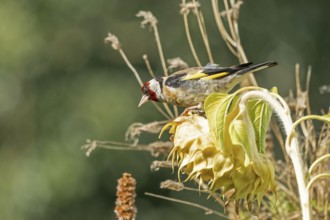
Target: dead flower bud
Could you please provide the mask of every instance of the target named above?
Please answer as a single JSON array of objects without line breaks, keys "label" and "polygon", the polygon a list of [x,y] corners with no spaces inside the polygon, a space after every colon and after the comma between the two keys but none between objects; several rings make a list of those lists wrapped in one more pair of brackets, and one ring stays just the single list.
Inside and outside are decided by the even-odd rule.
[{"label": "dead flower bud", "polygon": [[150,166],[151,171],[157,171],[161,168],[167,168],[169,169],[173,167],[171,166],[173,166],[171,162],[167,161],[162,161],[156,160],[152,162]]},{"label": "dead flower bud", "polygon": [[182,182],[178,182],[171,180],[168,180],[161,182],[160,187],[162,189],[169,189],[175,191],[182,191],[184,188],[184,186]]},{"label": "dead flower bud", "polygon": [[182,14],[189,14],[190,11],[193,11],[195,13],[197,12],[197,8],[199,8],[201,6],[199,2],[197,1],[192,2],[184,3],[180,4],[181,9],[180,12]]},{"label": "dead flower bud", "polygon": [[105,39],[105,43],[107,44],[111,44],[111,45],[114,50],[118,50],[121,49],[121,45],[117,37],[114,35],[110,33],[108,33],[108,35]]},{"label": "dead flower bud", "polygon": [[175,57],[177,58],[168,59],[167,62],[169,64],[168,68],[169,70],[174,69],[185,69],[189,67],[187,63],[183,61],[180,57]]},{"label": "dead flower bud", "polygon": [[144,132],[152,134],[156,134],[159,133],[162,127],[165,123],[166,122],[162,122],[156,121],[155,122],[147,123],[148,124],[138,123],[134,123],[131,125],[129,127],[126,132],[125,136],[125,140],[128,141],[133,141],[134,145],[138,143],[140,134]]},{"label": "dead flower bud", "polygon": [[97,148],[97,142],[89,139],[86,140],[86,144],[85,144],[80,148],[87,151],[85,152],[87,153],[85,153],[87,157],[89,157],[93,151]]},{"label": "dead flower bud", "polygon": [[140,11],[135,15],[138,17],[143,17],[143,19],[141,23],[141,27],[144,28],[145,28],[145,26],[149,24],[151,27],[156,26],[156,25],[158,21],[154,15],[153,16],[152,12],[148,11]]},{"label": "dead flower bud", "polygon": [[149,144],[148,145],[149,148],[152,156],[157,157],[162,154],[164,155],[168,155],[168,154],[171,150],[173,147],[173,143],[169,141],[164,142],[162,141],[157,141]]}]

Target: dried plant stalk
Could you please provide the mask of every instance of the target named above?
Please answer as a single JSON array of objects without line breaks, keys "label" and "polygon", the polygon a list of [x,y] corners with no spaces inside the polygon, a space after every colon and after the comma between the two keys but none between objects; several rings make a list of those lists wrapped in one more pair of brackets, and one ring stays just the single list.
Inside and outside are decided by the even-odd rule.
[{"label": "dried plant stalk", "polygon": [[225,215],[221,213],[204,206],[194,203],[178,199],[176,199],[169,197],[157,195],[158,194],[148,193],[146,191],[145,195],[146,195],[162,199],[175,202],[177,203],[181,203],[187,205],[204,210],[206,215],[212,214],[216,215],[225,219],[227,219],[229,218]]},{"label": "dried plant stalk", "polygon": [[[163,74],[164,76],[168,76],[165,60],[161,43],[157,26],[158,21],[154,15],[149,11],[140,11],[135,15],[138,17],[143,17],[143,19],[141,23],[141,27],[144,28],[146,24],[149,24],[153,31],[156,43],[160,58],[161,63],[163,70]],[[177,113],[178,111],[176,106],[172,107],[174,108],[174,115],[172,112],[169,107],[167,103],[163,103],[164,108],[171,118],[175,118],[178,114]]]},{"label": "dried plant stalk", "polygon": [[86,156],[90,156],[93,151],[97,148],[102,148],[110,150],[134,151],[145,151],[150,152],[151,156],[157,157],[160,155],[168,155],[172,148],[173,148],[173,144],[171,142],[167,141],[163,142],[164,141],[158,141],[145,145],[133,143],[122,142],[108,141],[103,141],[86,139],[86,143],[80,148],[86,151]]},{"label": "dried plant stalk", "polygon": [[199,8],[198,6],[197,8],[197,1],[195,0],[193,0],[194,7],[195,7],[193,11],[197,19],[198,24],[202,37],[207,53],[209,60],[209,62],[214,63],[213,57],[211,52],[211,48],[210,47],[209,42],[205,25],[203,15]]},{"label": "dried plant stalk", "polygon": [[190,33],[189,25],[188,20],[188,15],[192,7],[196,7],[190,3],[191,4],[186,3],[185,0],[182,0],[182,2],[180,6],[181,7],[181,11],[180,11],[183,16],[184,21],[185,31],[188,43],[191,50],[193,56],[197,65],[198,66],[202,66],[202,65],[198,56],[195,49]]},{"label": "dried plant stalk", "polygon": [[143,58],[144,60],[149,73],[151,77],[156,78],[156,77],[152,69],[147,55],[145,54],[144,53]]},{"label": "dried plant stalk", "polygon": [[[247,58],[240,39],[238,27],[238,17],[240,5],[242,4],[242,1],[238,0],[237,3],[232,2],[231,6],[233,7],[229,8],[227,0],[224,0],[225,10],[227,16],[228,24],[230,31],[230,35],[225,27],[221,17],[221,13],[219,12],[218,5],[218,0],[212,0],[212,5],[213,11],[218,29],[224,41],[229,49],[238,59],[240,63],[244,63],[249,62]],[[257,82],[251,73],[241,84],[241,86],[257,86]]]}]

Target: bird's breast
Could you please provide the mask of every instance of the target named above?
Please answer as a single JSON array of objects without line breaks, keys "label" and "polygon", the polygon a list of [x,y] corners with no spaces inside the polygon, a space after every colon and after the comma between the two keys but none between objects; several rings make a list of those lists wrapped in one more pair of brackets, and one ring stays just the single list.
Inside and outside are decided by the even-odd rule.
[{"label": "bird's breast", "polygon": [[179,106],[186,107],[193,106],[197,105],[205,100],[208,95],[215,92],[227,92],[228,89],[221,83],[215,80],[210,81],[192,80],[188,80],[186,81],[181,81],[180,86],[176,87],[172,87],[164,85],[163,90],[164,101],[166,102],[175,104]]}]

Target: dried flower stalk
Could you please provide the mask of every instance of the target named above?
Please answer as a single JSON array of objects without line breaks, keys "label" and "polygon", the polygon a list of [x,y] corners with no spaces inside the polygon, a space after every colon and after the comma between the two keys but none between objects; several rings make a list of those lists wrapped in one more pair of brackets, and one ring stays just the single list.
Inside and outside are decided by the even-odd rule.
[{"label": "dried flower stalk", "polygon": [[188,19],[188,15],[191,9],[197,7],[199,7],[199,5],[194,6],[192,2],[188,3],[185,3],[185,0],[182,0],[182,2],[180,6],[181,7],[181,11],[180,11],[183,16],[184,21],[185,31],[188,43],[191,50],[193,56],[197,65],[198,66],[202,66],[202,65],[197,54],[191,37],[189,27]]},{"label": "dried flower stalk", "polygon": [[[143,17],[143,19],[141,23],[141,27],[144,28],[145,28],[146,25],[149,24],[153,31],[157,46],[160,58],[161,63],[163,70],[163,74],[164,76],[168,76],[165,60],[161,43],[157,26],[158,21],[154,15],[149,11],[140,11],[135,15],[138,17]],[[172,112],[169,107],[167,103],[163,103],[164,108],[171,118],[175,118],[178,114],[178,111],[176,106],[172,107],[174,108],[174,115]]]}]

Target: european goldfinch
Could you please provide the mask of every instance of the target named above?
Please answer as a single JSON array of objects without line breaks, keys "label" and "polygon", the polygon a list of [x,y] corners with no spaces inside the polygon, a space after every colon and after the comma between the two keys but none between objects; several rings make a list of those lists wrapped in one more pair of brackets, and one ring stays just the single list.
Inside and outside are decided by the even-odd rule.
[{"label": "european goldfinch", "polygon": [[178,71],[166,77],[158,77],[147,82],[142,87],[143,95],[138,106],[140,106],[150,100],[153,101],[171,103],[178,106],[187,107],[191,107],[203,103],[207,96],[212,93],[228,93],[232,88],[245,79],[248,74],[254,72],[258,71],[277,65],[277,62],[267,62],[255,65],[252,62],[229,67],[222,67],[216,64],[208,64],[204,67],[194,67]]}]

